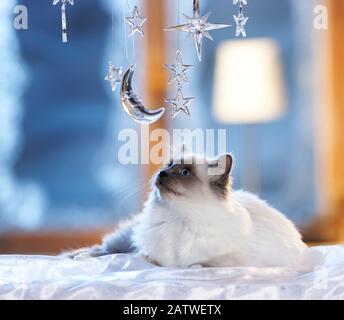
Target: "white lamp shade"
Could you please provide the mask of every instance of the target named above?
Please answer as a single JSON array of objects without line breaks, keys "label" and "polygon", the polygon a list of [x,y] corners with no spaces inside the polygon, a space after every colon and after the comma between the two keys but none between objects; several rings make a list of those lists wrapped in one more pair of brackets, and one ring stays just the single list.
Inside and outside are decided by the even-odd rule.
[{"label": "white lamp shade", "polygon": [[214,95],[214,115],[216,119],[223,123],[244,124],[267,122],[274,120],[282,116],[285,111],[285,92],[279,48],[276,42],[270,39],[243,40],[227,41],[218,46],[216,57]]}]

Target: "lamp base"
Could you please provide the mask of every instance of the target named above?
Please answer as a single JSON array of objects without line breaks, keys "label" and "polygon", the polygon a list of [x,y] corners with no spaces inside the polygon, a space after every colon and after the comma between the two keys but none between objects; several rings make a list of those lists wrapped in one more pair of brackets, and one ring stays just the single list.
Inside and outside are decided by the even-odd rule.
[{"label": "lamp base", "polygon": [[259,194],[261,190],[261,179],[260,138],[260,129],[258,125],[254,124],[248,124],[241,127],[241,140],[242,144],[240,158],[241,169],[240,176],[240,184],[242,189],[246,190],[255,194]]}]

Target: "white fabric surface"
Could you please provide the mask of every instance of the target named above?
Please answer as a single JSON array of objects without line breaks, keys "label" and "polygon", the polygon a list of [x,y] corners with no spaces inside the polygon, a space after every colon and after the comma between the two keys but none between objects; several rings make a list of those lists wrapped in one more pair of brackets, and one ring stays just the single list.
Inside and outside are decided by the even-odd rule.
[{"label": "white fabric surface", "polygon": [[307,261],[302,271],[297,272],[286,268],[205,268],[177,269],[157,267],[148,263],[138,256],[122,254],[78,260],[71,260],[59,257],[41,256],[6,255],[0,256],[0,299],[178,299],[344,299],[344,246],[323,246],[308,249]]}]

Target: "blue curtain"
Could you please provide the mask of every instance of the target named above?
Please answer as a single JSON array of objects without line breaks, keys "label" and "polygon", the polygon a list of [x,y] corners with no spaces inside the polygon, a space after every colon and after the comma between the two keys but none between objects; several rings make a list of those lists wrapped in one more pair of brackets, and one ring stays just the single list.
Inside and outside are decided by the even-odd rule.
[{"label": "blue curtain", "polygon": [[[52,1],[40,0],[23,0],[19,3],[28,7],[29,17],[29,29],[15,31],[12,26],[14,2],[8,4],[1,10],[4,18],[0,20],[2,29],[6,29],[11,38],[2,38],[3,45],[8,54],[1,52],[4,56],[0,68],[2,74],[14,73],[25,65],[26,76],[23,92],[18,87],[18,82],[14,78],[10,89],[1,86],[1,110],[12,110],[14,104],[19,111],[16,120],[0,118],[6,123],[1,130],[11,121],[11,129],[1,141],[2,146],[19,134],[23,138],[7,153],[11,160],[3,164],[3,168],[9,173],[13,196],[5,198],[4,194],[10,192],[8,184],[1,183],[1,192],[4,199],[0,205],[1,227],[44,228],[83,228],[98,227],[116,222],[121,216],[136,210],[138,203],[134,196],[128,201],[122,201],[123,196],[127,194],[138,181],[136,168],[122,167],[117,162],[117,135],[120,128],[134,126],[126,118],[119,106],[119,99],[111,91],[104,79],[109,59],[124,59],[123,42],[122,12],[115,5],[114,10],[114,52],[110,52],[109,44],[111,40],[111,5],[104,1],[76,1],[74,6],[67,5],[68,43],[64,45],[61,40],[61,14],[60,5],[53,6]],[[22,197],[23,204],[19,206]]]}]

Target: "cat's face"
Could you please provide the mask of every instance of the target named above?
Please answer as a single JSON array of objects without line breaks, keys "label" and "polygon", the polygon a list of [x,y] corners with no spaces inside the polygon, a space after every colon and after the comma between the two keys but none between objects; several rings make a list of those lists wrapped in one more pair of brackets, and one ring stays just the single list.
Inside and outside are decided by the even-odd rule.
[{"label": "cat's face", "polygon": [[162,198],[168,198],[185,197],[192,198],[203,197],[210,193],[221,198],[225,198],[230,190],[230,173],[233,162],[232,156],[229,154],[225,154],[213,159],[208,159],[204,157],[196,155],[186,155],[181,158],[174,159],[157,173],[154,180],[154,185]]}]

